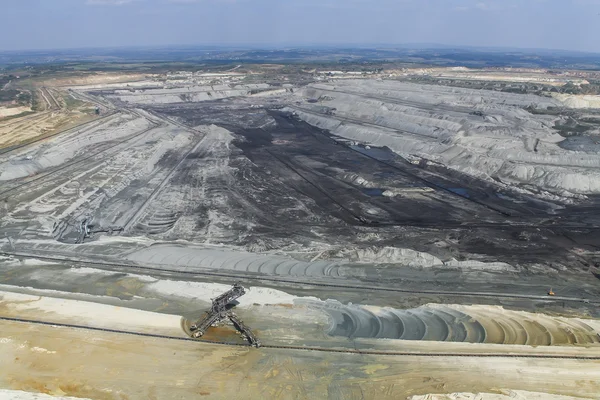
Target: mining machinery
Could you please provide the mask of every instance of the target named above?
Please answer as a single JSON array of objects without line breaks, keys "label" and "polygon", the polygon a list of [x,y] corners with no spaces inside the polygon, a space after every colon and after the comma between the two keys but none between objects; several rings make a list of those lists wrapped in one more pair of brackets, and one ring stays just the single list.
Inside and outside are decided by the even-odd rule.
[{"label": "mining machinery", "polygon": [[215,313],[211,311],[206,314],[204,318],[198,321],[189,328],[191,329],[193,338],[199,338],[205,334],[208,328],[222,320],[227,317],[225,313]]},{"label": "mining machinery", "polygon": [[233,301],[239,298],[245,294],[245,289],[237,282],[230,290],[224,293],[212,300],[212,312],[223,312],[227,310],[227,305]]},{"label": "mining machinery", "polygon": [[85,218],[79,223],[78,229],[79,235],[75,240],[75,244],[83,244],[84,240],[91,237],[95,233],[106,232],[111,235],[115,232],[120,232],[124,230],[124,228],[120,226],[111,226],[106,228],[100,227],[96,227],[92,225],[93,217]]},{"label": "mining machinery", "polygon": [[87,238],[91,237],[91,229],[90,222],[92,221],[87,218],[86,218],[81,221],[79,228],[79,236],[77,240],[76,239],[76,243],[83,243],[86,237]]},{"label": "mining machinery", "polygon": [[193,338],[199,338],[203,336],[210,327],[225,319],[229,319],[236,329],[249,344],[251,346],[259,348],[261,344],[253,333],[244,323],[241,319],[230,310],[233,305],[229,306],[232,302],[245,294],[245,289],[237,282],[231,289],[212,300],[212,308],[206,313],[204,317],[190,326],[190,330]]},{"label": "mining machinery", "polygon": [[247,340],[250,345],[257,348],[261,346],[261,343],[253,333],[235,313],[231,312],[227,315],[233,324],[238,332],[243,336],[245,340]]}]

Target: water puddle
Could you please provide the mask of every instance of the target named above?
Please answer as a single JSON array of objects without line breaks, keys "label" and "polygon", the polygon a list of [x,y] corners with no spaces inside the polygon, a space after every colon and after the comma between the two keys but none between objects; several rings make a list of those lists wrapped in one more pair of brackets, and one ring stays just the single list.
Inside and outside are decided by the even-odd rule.
[{"label": "water puddle", "polygon": [[456,194],[466,198],[470,198],[470,197],[468,189],[462,188],[448,188],[446,189]]},{"label": "water puddle", "polygon": [[372,147],[367,148],[359,145],[351,145],[350,148],[361,153],[380,160],[387,161],[392,161],[398,156],[390,150],[386,148],[382,148]]},{"label": "water puddle", "polygon": [[385,189],[377,188],[363,188],[362,191],[366,194],[373,197],[378,197],[383,196],[383,191],[384,193]]}]

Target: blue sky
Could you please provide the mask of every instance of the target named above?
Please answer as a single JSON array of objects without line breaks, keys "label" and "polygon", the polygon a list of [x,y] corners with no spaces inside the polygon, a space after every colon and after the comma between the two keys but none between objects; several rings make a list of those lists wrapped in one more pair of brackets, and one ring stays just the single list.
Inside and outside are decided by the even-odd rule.
[{"label": "blue sky", "polygon": [[215,44],[279,45],[360,43],[367,44],[437,43],[455,45],[562,49],[600,52],[600,0],[2,0],[0,4],[0,50],[42,49],[92,47]]}]

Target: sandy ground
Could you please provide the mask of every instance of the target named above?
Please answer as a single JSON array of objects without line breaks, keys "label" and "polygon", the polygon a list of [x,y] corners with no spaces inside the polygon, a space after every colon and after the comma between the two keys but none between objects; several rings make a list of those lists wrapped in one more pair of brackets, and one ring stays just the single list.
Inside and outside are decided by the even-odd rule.
[{"label": "sandy ground", "polygon": [[411,395],[440,392],[469,391],[491,392],[496,387],[509,387],[527,390],[543,387],[550,393],[596,397],[600,389],[600,363],[562,360],[558,363],[547,360],[450,358],[384,357],[310,353],[301,351],[255,350],[173,341],[23,324],[3,322],[0,337],[0,369],[8,372],[0,377],[0,385],[16,390],[102,399],[174,399],[178,398],[309,399],[319,398],[350,399],[358,398],[401,399]]},{"label": "sandy ground", "polygon": [[42,393],[36,393],[28,392],[17,390],[8,390],[0,389],[0,400],[89,400],[82,397],[59,396],[55,396]]},{"label": "sandy ground", "polygon": [[463,393],[441,394],[430,394],[426,395],[412,396],[409,400],[508,400],[512,399],[523,400],[584,400],[580,397],[562,396],[545,393],[522,391],[518,391],[503,389],[496,394],[492,393]]},{"label": "sandy ground", "polygon": [[[158,280],[146,286],[146,290],[155,291],[164,294],[187,298],[207,300],[218,296],[231,288],[230,285],[197,282],[175,281]],[[248,308],[257,305],[291,305],[299,298],[282,291],[268,288],[254,287],[250,287],[246,290],[246,294],[238,300],[237,308]],[[313,297],[302,299],[319,300]]]},{"label": "sandy ground", "polygon": [[[417,351],[427,351],[427,347],[417,347],[419,340],[452,342],[458,344],[478,343],[527,346],[503,346],[487,348],[490,352],[550,348],[552,353],[571,348],[564,345],[576,345],[578,352],[586,349],[583,345],[596,346],[600,323],[594,319],[566,318],[545,314],[510,310],[502,307],[481,305],[428,304],[418,307],[383,307],[370,305],[367,299],[361,305],[328,300],[332,294],[322,294],[323,300],[306,294],[302,296],[293,295],[283,290],[248,285],[244,296],[239,299],[236,307],[241,317],[260,329],[262,339],[284,344],[288,339],[301,344],[337,346],[348,346],[347,337],[366,339],[365,348],[374,344],[377,339],[396,339],[381,342],[379,347],[396,350],[408,346]],[[7,265],[1,269],[1,278],[13,280],[11,284],[0,284],[4,308],[16,316],[33,315],[40,311],[56,317],[56,322],[75,317],[92,326],[128,329],[139,321],[139,332],[153,332],[157,330],[166,334],[179,335],[179,314],[195,321],[208,308],[211,300],[231,287],[227,284],[154,278],[150,276],[105,271],[88,267],[60,269],[52,268],[55,264],[29,260],[25,264],[6,258]],[[17,277],[23,268],[30,270],[21,278]],[[468,347],[457,347],[456,351],[474,351]],[[146,311],[147,315],[130,309],[140,307]],[[90,315],[106,316],[99,319],[86,317]],[[158,311],[155,316],[147,311]],[[93,307],[93,313],[86,312]]]},{"label": "sandy ground", "polygon": [[53,86],[72,86],[95,85],[102,85],[107,84],[129,82],[138,81],[146,78],[149,75],[132,73],[128,74],[109,72],[97,72],[90,74],[83,74],[80,76],[68,76],[64,77],[51,79],[44,83]]},{"label": "sandy ground", "polygon": [[0,118],[16,115],[21,114],[21,113],[31,111],[31,107],[20,106],[22,107],[14,107],[8,108],[4,107],[0,107]]},{"label": "sandy ground", "polygon": [[[0,149],[6,147],[19,144],[30,140],[49,135],[71,128],[92,120],[96,118],[91,112],[93,105],[88,103],[75,103],[68,106],[63,96],[69,96],[66,92],[55,89],[48,89],[45,88],[35,91],[44,109],[33,114],[0,122]],[[0,118],[11,115],[15,115],[32,110],[28,107],[17,107],[19,108],[0,109]]]},{"label": "sandy ground", "polygon": [[[170,399],[180,398],[307,399],[320,398],[349,399],[360,398],[399,399],[429,393],[482,392],[494,393],[496,388],[507,387],[517,390],[539,391],[542,386],[547,393],[595,398],[600,391],[600,362],[580,360],[554,360],[497,357],[487,358],[460,357],[374,356],[260,348],[253,349],[165,339],[0,320],[0,370],[9,372],[0,376],[0,387],[13,390],[98,399]],[[76,324],[184,337],[178,316],[47,296],[2,292],[0,316]],[[548,346],[544,347],[471,345],[459,343],[388,341],[396,350],[431,352],[504,352],[597,355],[597,348]],[[295,323],[291,317],[295,313],[282,313],[287,307],[271,308],[261,305],[263,312],[281,319],[288,318],[289,331],[297,334],[301,328],[295,324],[308,322],[299,317]],[[279,291],[256,291],[255,299],[269,304],[269,298],[287,300]],[[385,342],[356,341],[357,347],[380,349]],[[211,285],[196,285],[199,294],[209,296]],[[77,274],[84,276],[90,270],[79,270]],[[302,343],[302,337],[295,337],[295,343]],[[157,283],[145,278],[149,285]],[[176,284],[165,288],[173,290]],[[58,292],[47,295],[61,296]]]},{"label": "sandy ground", "polygon": [[64,299],[5,292],[0,292],[1,299],[0,306],[0,312],[23,318],[32,318],[42,313],[47,321],[67,323],[76,320],[81,324],[104,328],[128,330],[139,332],[160,334],[185,337],[180,327],[180,317],[167,314],[154,313],[126,308],[88,302],[63,300]]}]

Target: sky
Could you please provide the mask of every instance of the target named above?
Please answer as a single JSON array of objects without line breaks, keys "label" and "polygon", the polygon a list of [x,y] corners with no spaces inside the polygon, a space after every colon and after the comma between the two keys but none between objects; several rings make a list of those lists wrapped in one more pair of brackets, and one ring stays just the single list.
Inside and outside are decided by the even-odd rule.
[{"label": "sky", "polygon": [[230,44],[258,47],[333,44],[399,44],[432,43],[471,46],[560,49],[600,52],[600,0],[0,0],[0,50],[52,49],[98,47]]}]

